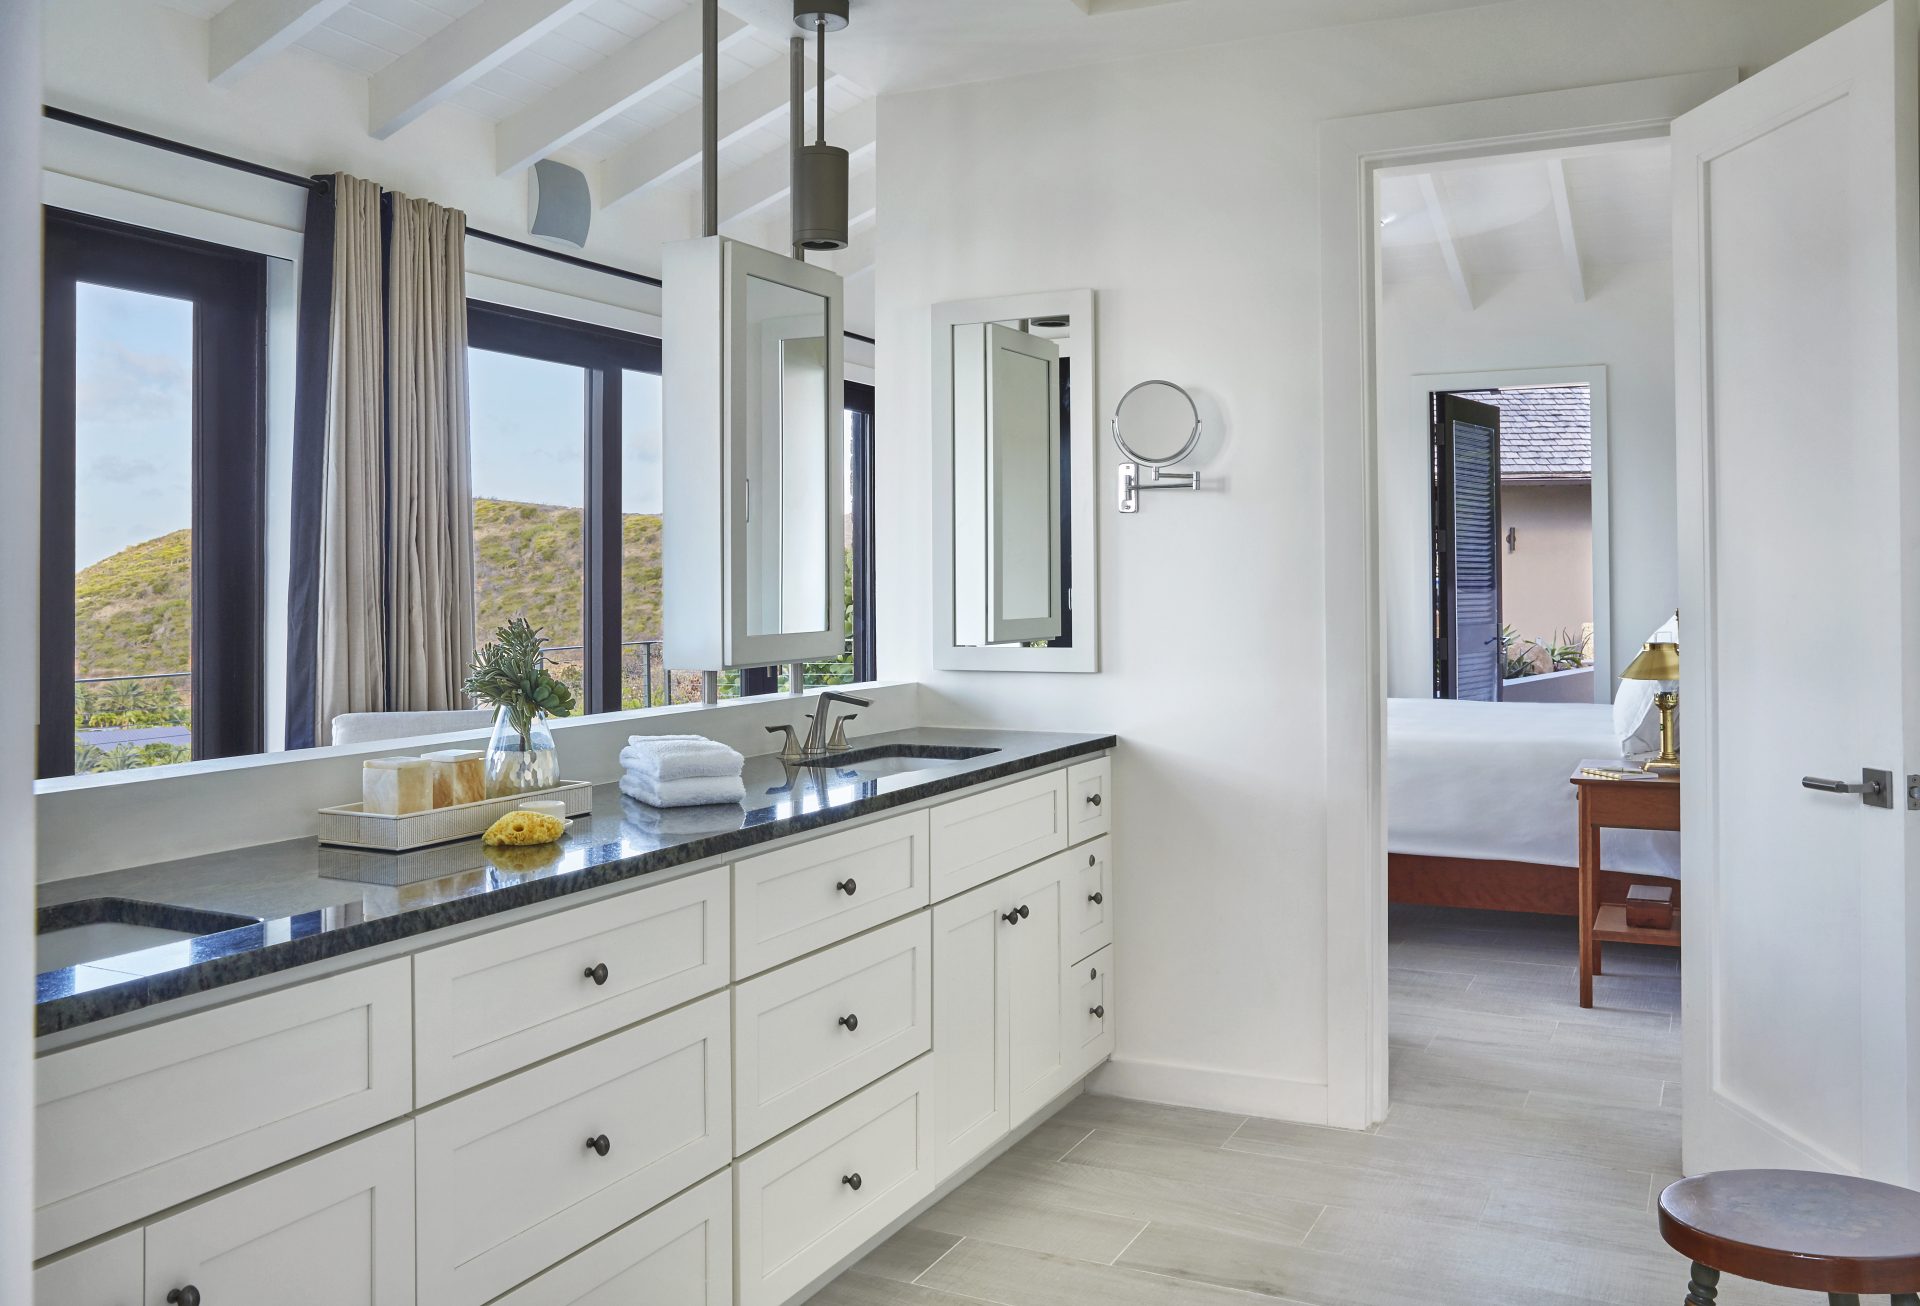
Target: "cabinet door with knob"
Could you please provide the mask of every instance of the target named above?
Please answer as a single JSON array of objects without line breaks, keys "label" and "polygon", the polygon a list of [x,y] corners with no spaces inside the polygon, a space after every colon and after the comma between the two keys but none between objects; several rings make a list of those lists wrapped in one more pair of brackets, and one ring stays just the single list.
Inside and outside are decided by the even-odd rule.
[{"label": "cabinet door with knob", "polygon": [[1063,919],[1063,945],[1067,959],[1077,961],[1110,944],[1113,937],[1113,885],[1110,838],[1102,837],[1071,852],[1067,858],[1073,868]]},{"label": "cabinet door with knob", "polygon": [[145,1230],[145,1303],[152,1306],[411,1306],[414,1301],[415,1204],[412,1124],[403,1122],[244,1185],[149,1225]]},{"label": "cabinet door with knob", "polygon": [[591,903],[422,952],[413,961],[418,1103],[431,1103],[725,986],[729,976],[728,871],[722,866],[655,888]]},{"label": "cabinet door with knob", "polygon": [[731,1154],[728,996],[718,993],[424,1112],[418,1118],[420,1306],[460,1306],[487,1301],[629,1221],[674,1193],[726,1166]]},{"label": "cabinet door with knob", "polygon": [[1002,879],[936,905],[933,911],[934,1003],[937,1145],[940,1178],[945,1179],[1005,1135],[1010,1127],[1007,1067],[1008,988],[1003,976],[1002,952],[1012,928],[1006,916],[1019,920],[1010,882]]},{"label": "cabinet door with knob", "polygon": [[1074,1078],[1063,1021],[1066,958],[1062,942],[1068,887],[1079,883],[1071,852],[1053,857],[1010,876],[1018,923],[1007,931],[1004,974],[1008,993],[1008,1056],[1010,1125],[1016,1128],[1068,1087]]},{"label": "cabinet door with knob", "polygon": [[143,1231],[135,1229],[38,1267],[32,1275],[34,1306],[143,1306]]},{"label": "cabinet door with knob", "polygon": [[735,1151],[743,1153],[929,1049],[932,1039],[931,954],[928,912],[922,911],[736,986],[734,994]]}]

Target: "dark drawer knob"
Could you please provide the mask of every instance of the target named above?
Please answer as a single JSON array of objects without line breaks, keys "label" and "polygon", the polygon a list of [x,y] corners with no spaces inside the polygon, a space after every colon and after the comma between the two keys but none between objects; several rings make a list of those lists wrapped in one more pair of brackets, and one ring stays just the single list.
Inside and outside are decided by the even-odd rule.
[{"label": "dark drawer knob", "polygon": [[861,1188],[863,1182],[860,1173],[856,1172],[849,1175],[843,1176],[841,1182],[852,1190],[857,1191]]},{"label": "dark drawer knob", "polygon": [[854,878],[850,877],[842,881],[836,883],[836,889],[849,897],[854,896],[857,891],[857,883]]},{"label": "dark drawer knob", "polygon": [[1090,980],[1096,980],[1100,977],[1097,968],[1090,968],[1090,972],[1089,976]]},{"label": "dark drawer knob", "polygon": [[603,986],[609,979],[609,970],[605,963],[599,963],[591,967],[585,968],[584,977],[590,979],[597,986]]},{"label": "dark drawer knob", "polygon": [[1010,924],[1017,924],[1021,920],[1026,919],[1030,914],[1029,907],[1023,904],[1003,915],[1003,920]]},{"label": "dark drawer knob", "polygon": [[200,1306],[202,1296],[196,1286],[189,1285],[169,1291],[165,1300],[172,1306]]},{"label": "dark drawer knob", "polygon": [[1102,795],[1096,792],[1088,796],[1087,801],[1089,804],[1097,808],[1101,806],[1103,802]]},{"label": "dark drawer knob", "polygon": [[1102,905],[1104,902],[1103,892],[1097,891],[1089,895],[1088,900],[1096,905]]},{"label": "dark drawer knob", "polygon": [[1087,863],[1090,868],[1097,864],[1097,857],[1093,854],[1089,854]]},{"label": "dark drawer knob", "polygon": [[1089,1014],[1097,1018],[1104,1018],[1104,1004],[1092,1006],[1089,1010]]},{"label": "dark drawer knob", "polygon": [[610,1150],[610,1140],[604,1133],[587,1139],[585,1146],[601,1157],[607,1156]]},{"label": "dark drawer knob", "polygon": [[857,1031],[859,1022],[856,1014],[851,1013],[838,1019],[838,1024],[851,1032]]}]

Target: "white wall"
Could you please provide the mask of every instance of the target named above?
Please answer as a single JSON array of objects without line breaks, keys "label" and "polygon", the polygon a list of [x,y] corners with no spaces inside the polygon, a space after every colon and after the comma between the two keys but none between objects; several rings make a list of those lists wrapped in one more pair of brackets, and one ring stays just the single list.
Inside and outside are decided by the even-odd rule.
[{"label": "white wall", "polygon": [[[37,203],[40,4],[0,5],[0,435],[10,456],[8,474],[0,477],[0,629],[17,632],[33,629],[37,621],[38,459],[18,455],[35,447],[39,420],[40,216]],[[15,638],[10,649],[16,692],[0,695],[0,895],[0,994],[8,995],[0,1025],[0,1149],[5,1177],[0,1183],[0,1302],[29,1301],[33,1186],[31,1018],[23,996],[31,990],[35,844],[33,789],[35,697],[16,687],[36,684],[34,641]]]},{"label": "white wall", "polygon": [[[879,415],[880,661],[890,674],[923,678],[934,712],[1025,726],[1111,728],[1122,737],[1117,762],[1119,1048],[1106,1087],[1164,1098],[1314,1120],[1326,1114],[1325,730],[1358,726],[1325,718],[1323,614],[1358,597],[1323,593],[1318,240],[1318,122],[1332,117],[1774,60],[1869,7],[1866,0],[1525,0],[1450,14],[1324,30],[1029,77],[883,98],[878,255]],[[1216,419],[1200,464],[1207,491],[1157,497],[1126,519],[1101,508],[1102,674],[1087,677],[937,672],[928,663],[929,307],[937,301],[1077,286],[1099,292],[1101,418],[1131,383],[1161,375],[1193,386]],[[1102,448],[1099,502],[1108,505],[1116,454]]]},{"label": "white wall", "polygon": [[[1606,365],[1612,628],[1606,634],[1616,674],[1677,604],[1671,264],[1661,261],[1589,269],[1587,302],[1575,304],[1559,271],[1520,274],[1482,286],[1482,300],[1471,312],[1462,306],[1447,280],[1425,278],[1396,283],[1383,293],[1377,329],[1383,586],[1388,624],[1390,694],[1425,697],[1431,684],[1430,456],[1426,437],[1412,406],[1415,374]],[[1554,631],[1521,630],[1523,636],[1545,636]]]}]

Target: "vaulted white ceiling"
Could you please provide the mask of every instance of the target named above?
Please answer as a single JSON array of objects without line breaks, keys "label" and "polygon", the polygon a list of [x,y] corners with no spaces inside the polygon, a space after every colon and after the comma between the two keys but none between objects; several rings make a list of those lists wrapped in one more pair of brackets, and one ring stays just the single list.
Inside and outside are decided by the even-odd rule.
[{"label": "vaulted white ceiling", "polygon": [[[209,77],[218,84],[271,74],[272,62],[294,47],[323,57],[368,79],[368,132],[386,138],[445,106],[494,123],[496,168],[501,175],[517,174],[542,157],[561,157],[588,170],[596,205],[606,207],[650,195],[697,195],[700,109],[699,11],[689,0],[165,0],[208,21]],[[789,3],[786,24],[758,27],[723,11],[720,80],[722,230],[779,250],[788,245],[788,37],[794,34]],[[833,68],[834,40],[828,38],[827,139],[851,151],[850,248],[824,260],[848,278],[872,267],[877,132],[872,94]],[[809,47],[808,133],[813,133],[812,55]]]},{"label": "vaulted white ceiling", "polygon": [[1504,277],[1550,271],[1562,277],[1572,298],[1584,301],[1598,275],[1611,266],[1671,259],[1669,148],[1665,138],[1461,161],[1437,166],[1385,170],[1378,174],[1377,199],[1381,280],[1385,289],[1421,278],[1446,278],[1465,307],[1481,303]]}]

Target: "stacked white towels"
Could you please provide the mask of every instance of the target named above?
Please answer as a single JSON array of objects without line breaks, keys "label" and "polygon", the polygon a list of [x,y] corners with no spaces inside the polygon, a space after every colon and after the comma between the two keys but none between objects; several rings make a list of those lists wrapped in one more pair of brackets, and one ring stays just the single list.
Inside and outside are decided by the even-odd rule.
[{"label": "stacked white towels", "polygon": [[742,802],[746,794],[741,774],[745,759],[734,749],[705,737],[694,735],[634,735],[619,755],[624,770],[620,785],[622,792],[651,807],[668,808]]}]

